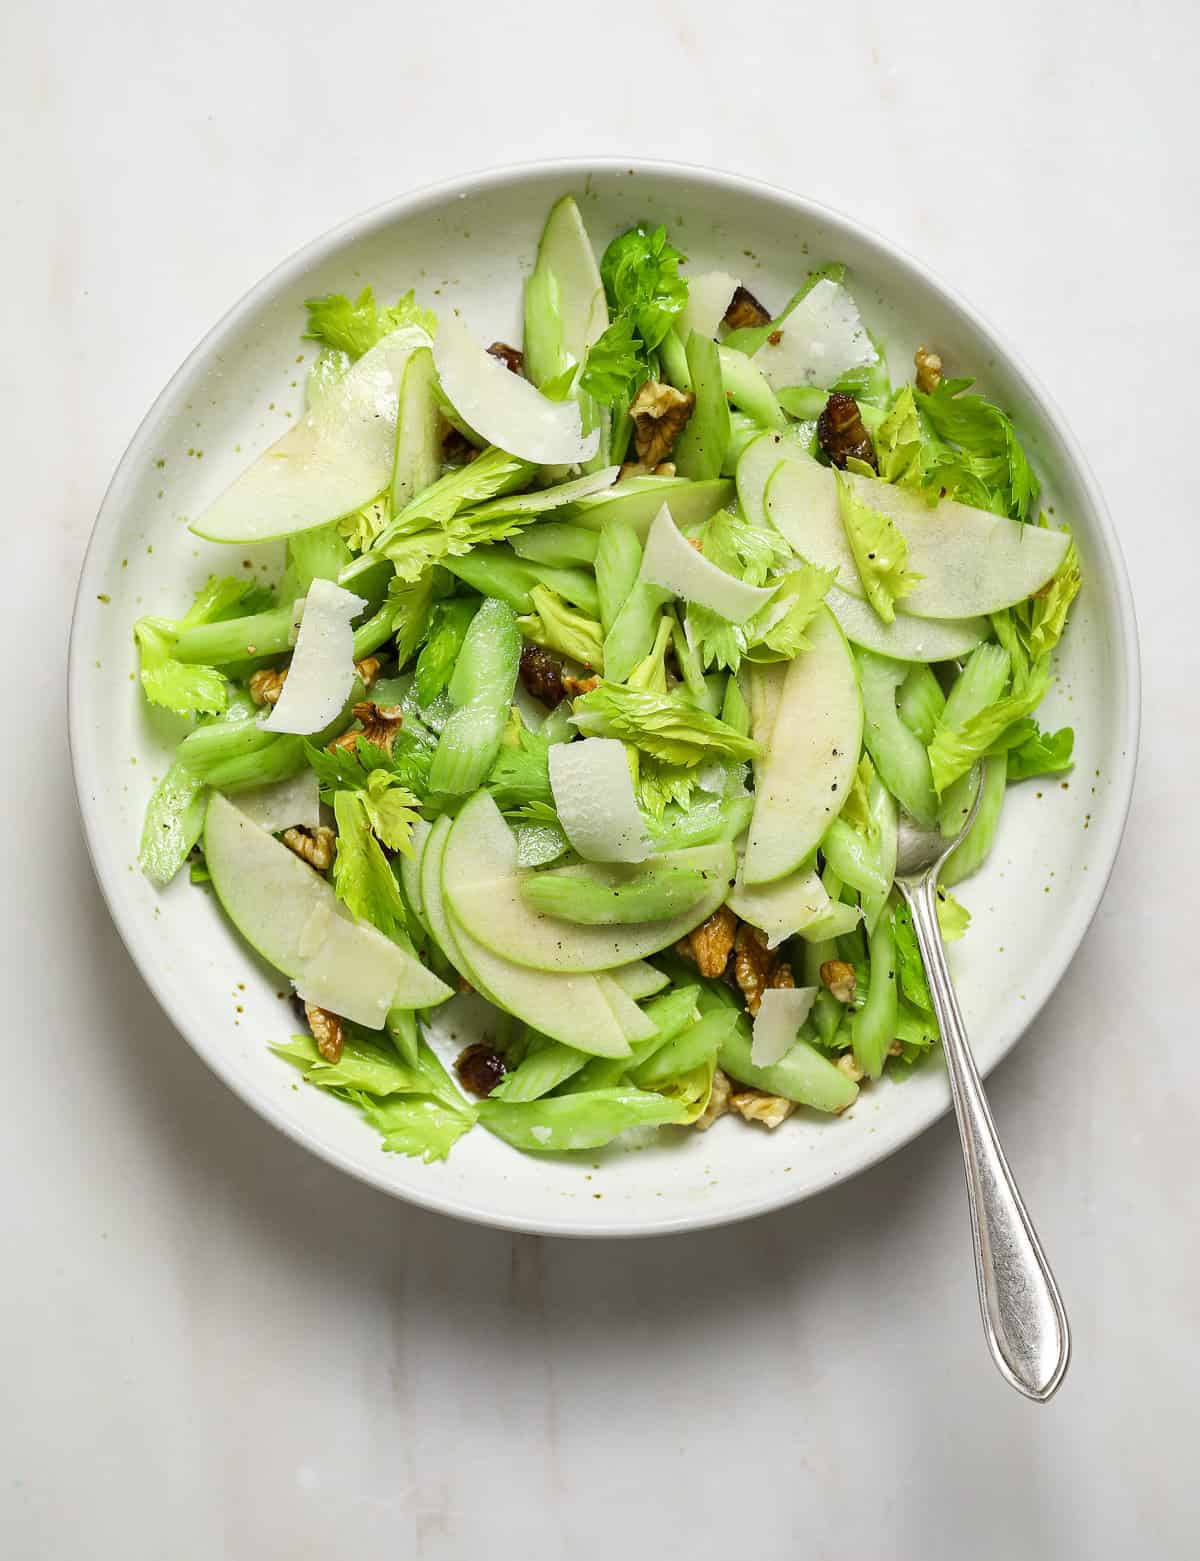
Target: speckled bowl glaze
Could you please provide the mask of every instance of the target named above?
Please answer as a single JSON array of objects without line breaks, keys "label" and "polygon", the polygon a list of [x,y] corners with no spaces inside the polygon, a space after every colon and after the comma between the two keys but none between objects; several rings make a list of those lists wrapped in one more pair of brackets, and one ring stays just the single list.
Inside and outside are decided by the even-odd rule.
[{"label": "speckled bowl glaze", "polygon": [[[801,1111],[771,1134],[730,1119],[703,1135],[678,1129],[581,1157],[526,1157],[476,1130],[441,1165],[384,1155],[377,1136],[353,1111],[307,1087],[267,1049],[295,1028],[280,980],[243,946],[210,897],[182,879],[160,894],[136,870],[142,807],[179,734],[174,721],[148,712],[135,687],[131,623],[141,612],[175,613],[211,570],[279,568],[278,549],[231,550],[197,541],[184,524],[300,411],[305,377],[302,300],[371,283],[385,296],[414,285],[423,303],[458,306],[483,339],[519,339],[521,289],[547,209],[564,190],[576,193],[596,247],[638,218],[662,219],[695,268],[732,267],[769,305],[781,302],[815,263],[846,261],[856,299],[901,375],[918,342],[935,342],[953,369],[976,374],[983,389],[1011,409],[1046,488],[1046,504],[1076,532],[1086,577],[1044,716],[1077,729],[1076,767],[1066,780],[1031,781],[1010,793],[995,853],[984,871],[957,891],[974,914],[969,936],[953,950],[957,982],[981,1067],[990,1069],[1014,1044],[1062,977],[1096,910],[1117,852],[1134,777],[1139,701],[1136,625],[1120,549],[1101,496],[1062,420],[1022,364],[973,310],[916,262],[847,219],[796,195],[725,174],[669,164],[561,161],[484,173],[403,196],[321,237],[275,269],[211,331],[155,402],[121,462],[98,518],[82,572],[70,649],[70,732],[79,799],[99,883],[130,953],[171,1020],[212,1068],[263,1117],[326,1160],[387,1191],[447,1214],[517,1230],[570,1235],[655,1234],[713,1225],[761,1213],[828,1188],[902,1146],[947,1110],[948,1084],[940,1066],[864,1090],[854,1108],[836,1120]],[[439,1047],[453,1050],[479,1019],[470,999],[457,999],[439,1016]]]}]

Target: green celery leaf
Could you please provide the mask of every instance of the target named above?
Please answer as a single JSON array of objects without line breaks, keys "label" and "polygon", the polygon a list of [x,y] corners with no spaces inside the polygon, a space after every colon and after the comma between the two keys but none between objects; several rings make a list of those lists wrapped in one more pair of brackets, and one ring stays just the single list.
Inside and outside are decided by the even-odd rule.
[{"label": "green celery leaf", "polygon": [[936,912],[943,939],[947,942],[957,941],[964,936],[969,927],[971,917],[966,908],[951,894],[945,888],[939,887],[936,893]]},{"label": "green celery leaf", "polygon": [[836,569],[825,570],[800,560],[799,566],[781,577],[773,598],[742,627],[746,640],[746,654],[753,661],[792,660],[808,646],[807,630],[836,577]]},{"label": "green celery leaf", "polygon": [[1071,769],[1074,743],[1074,730],[1068,727],[1053,733],[1042,732],[1033,722],[1033,731],[1019,746],[1011,747],[1007,755],[1007,777],[1009,781],[1017,781],[1041,775],[1059,773]]},{"label": "green celery leaf", "polygon": [[[1011,420],[999,408],[978,395],[964,395],[973,382],[970,378],[943,379],[932,393],[916,392],[916,403],[938,436],[970,458],[970,464],[962,467],[963,472],[982,484],[999,504],[983,505],[1021,520],[1027,520],[1041,487],[1015,434]],[[962,488],[970,483],[955,483],[956,496],[969,503],[978,503],[977,496],[967,497]]]},{"label": "green celery leaf", "polygon": [[873,436],[880,478],[888,482],[909,486],[921,486],[921,464],[923,436],[912,387],[905,385],[897,394],[892,406]]},{"label": "green celery leaf", "polygon": [[390,308],[378,309],[371,286],[366,286],[354,302],[342,294],[331,294],[307,300],[308,322],[305,338],[318,341],[325,347],[345,353],[352,360],[362,356],[385,336],[404,326],[418,325],[432,336],[437,332],[437,315],[416,305],[412,289]]},{"label": "green celery leaf", "polygon": [[430,706],[447,685],[480,598],[454,598],[438,603],[433,609],[429,622],[428,634],[416,665],[415,688],[419,706]]},{"label": "green celery leaf", "polygon": [[427,1163],[446,1158],[454,1144],[473,1126],[477,1118],[477,1109],[464,1101],[456,1107],[434,1097],[394,1097],[379,1101],[364,1093],[348,1090],[346,1097],[358,1106],[365,1118],[382,1136],[383,1151],[421,1158]]},{"label": "green celery leaf", "polygon": [[603,671],[603,630],[599,623],[582,612],[568,605],[558,593],[541,584],[536,584],[529,590],[536,612],[517,618],[517,624],[524,638],[581,664],[587,669]]},{"label": "green celery leaf", "polygon": [[420,800],[412,791],[401,785],[397,775],[382,769],[374,769],[369,773],[366,790],[359,795],[374,833],[384,845],[407,856],[412,854],[412,830],[419,817]]},{"label": "green celery leaf", "polygon": [[711,757],[723,756],[742,761],[760,756],[761,746],[718,719],[671,696],[646,692],[603,681],[597,688],[575,700],[573,721],[585,735],[617,736],[652,757],[673,765],[692,767]]},{"label": "green celery leaf", "polygon": [[546,806],[557,823],[548,771],[548,754],[551,744],[544,738],[521,725],[509,726],[516,743],[510,741],[508,734],[484,785],[501,811],[510,812],[536,804]]},{"label": "green celery leaf", "polygon": [[1081,586],[1082,580],[1078,553],[1072,540],[1056,573],[1041,591],[1024,604],[1022,611],[1025,626],[1023,636],[1030,654],[1035,660],[1053,649],[1058,642],[1064,629],[1068,612]]},{"label": "green celery leaf", "polygon": [[333,883],[336,894],[358,920],[369,922],[386,935],[401,943],[407,943],[407,914],[395,876],[372,830],[369,814],[362,791],[338,791],[333,803],[337,827],[337,850],[333,866]]},{"label": "green celery leaf", "polygon": [[621,313],[589,349],[580,382],[582,390],[606,405],[627,405],[647,376],[648,368],[641,342],[637,336],[635,321],[631,313]]},{"label": "green celery leaf", "polygon": [[660,344],[687,302],[687,282],[678,276],[678,264],[685,258],[668,243],[664,226],[651,229],[639,223],[611,241],[601,260],[600,270],[607,297],[614,316],[629,313],[647,348],[652,350]]},{"label": "green celery leaf", "polygon": [[893,519],[862,501],[835,469],[840,517],[869,602],[879,617],[886,623],[893,623],[895,616],[895,600],[909,593],[921,577],[907,570],[908,549],[906,541]]},{"label": "green celery leaf", "polygon": [[927,1013],[932,1013],[932,1000],[910,910],[906,904],[899,904],[893,912],[892,921],[896,955],[897,973],[903,995],[916,1007]]},{"label": "green celery leaf", "polygon": [[1048,655],[1031,666],[1024,686],[992,703],[960,725],[952,726],[940,718],[928,750],[935,789],[941,795],[951,783],[967,772],[975,762],[994,750],[1010,727],[1031,714],[1044,696],[1050,680]]}]

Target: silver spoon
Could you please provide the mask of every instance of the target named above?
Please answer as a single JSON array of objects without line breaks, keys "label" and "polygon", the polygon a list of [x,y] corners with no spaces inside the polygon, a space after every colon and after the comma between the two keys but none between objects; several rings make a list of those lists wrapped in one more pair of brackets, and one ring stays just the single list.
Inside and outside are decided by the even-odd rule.
[{"label": "silver spoon", "polygon": [[959,833],[947,841],[938,828],[926,829],[902,812],[895,882],[910,908],[940,1031],[964,1158],[979,1297],[986,1337],[996,1364],[1010,1385],[1034,1401],[1047,1402],[1062,1382],[1070,1357],[1069,1325],[1059,1290],[1004,1156],[973,1057],[951,979],[936,912],[938,875],[946,860],[971,827],[979,810],[983,788],[977,785],[974,803]]}]

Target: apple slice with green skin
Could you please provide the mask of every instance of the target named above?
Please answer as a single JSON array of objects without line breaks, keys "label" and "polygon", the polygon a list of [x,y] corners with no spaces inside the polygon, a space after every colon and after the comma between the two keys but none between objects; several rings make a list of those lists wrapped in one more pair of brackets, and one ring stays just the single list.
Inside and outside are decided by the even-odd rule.
[{"label": "apple slice with green skin", "polygon": [[327,524],[367,504],[389,485],[392,476],[400,382],[409,355],[419,347],[430,347],[430,337],[414,325],[391,333],[358,360],[341,380],[326,390],[319,403],[253,462],[190,527],[191,532],[213,541],[262,542]]},{"label": "apple slice with green skin", "polygon": [[[704,895],[685,912],[664,920],[607,926],[579,925],[538,913],[524,900],[516,860],[516,841],[489,794],[479,791],[461,810],[450,831],[443,862],[442,882],[447,908],[454,922],[499,957],[530,968],[556,972],[597,971],[628,964],[672,945],[713,913],[724,900],[734,875],[735,859],[732,845],[724,842],[693,850],[693,861],[705,852],[707,887]],[[579,864],[575,871],[584,876],[593,864]]]},{"label": "apple slice with green skin", "polygon": [[990,628],[986,618],[921,618],[899,611],[891,624],[885,623],[868,603],[835,585],[831,587],[825,599],[848,640],[864,648],[897,661],[929,663],[957,659],[966,655],[987,638]]},{"label": "apple slice with green skin", "polygon": [[424,850],[433,826],[423,819],[416,819],[412,829],[410,854],[401,856],[400,867],[402,889],[409,906],[421,927],[426,933],[430,932],[425,914],[421,890],[421,863]]},{"label": "apple slice with green skin", "polygon": [[768,484],[782,461],[810,460],[807,444],[778,432],[767,432],[747,445],[738,460],[735,476],[738,500],[748,519],[759,525],[770,523],[765,506],[765,497]]},{"label": "apple slice with green skin", "polygon": [[575,199],[566,194],[551,209],[540,239],[535,266],[535,275],[548,270],[556,280],[564,349],[577,362],[583,362],[588,349],[608,325],[608,314],[603,285],[593,249]]},{"label": "apple slice with green skin", "polygon": [[431,348],[419,347],[410,354],[404,367],[399,394],[393,469],[391,479],[392,514],[398,515],[410,501],[436,481],[441,471],[441,415],[436,393],[437,376]]},{"label": "apple slice with green skin", "polygon": [[601,972],[595,978],[624,1036],[631,1046],[656,1035],[656,1025],[637,1005],[635,1001],[607,973]]},{"label": "apple slice with green skin", "polygon": [[615,967],[606,972],[607,977],[617,984],[630,999],[639,1002],[664,990],[670,983],[669,977],[642,960],[626,966]]},{"label": "apple slice with green skin", "polygon": [[[1071,540],[1067,533],[1024,524],[944,498],[930,506],[921,494],[855,473],[845,473],[844,480],[859,500],[893,519],[908,543],[907,569],[921,577],[910,592],[896,601],[897,609],[917,617],[963,619],[1001,610],[1036,593],[1056,572]],[[837,584],[846,592],[862,598],[864,592],[840,515],[836,472],[811,459],[780,464],[767,483],[765,503],[768,516],[798,554],[816,566],[838,569]]]},{"label": "apple slice with green skin", "polygon": [[500,958],[472,940],[469,934],[451,918],[443,889],[444,855],[453,822],[446,815],[437,820],[425,843],[420,872],[423,905],[431,934],[454,966],[493,1005],[511,1013],[544,1034],[578,1050],[608,1057],[626,1057],[630,1049],[611,1006],[594,977],[550,975],[522,968]]},{"label": "apple slice with green skin", "polygon": [[811,623],[808,646],[787,668],[765,760],[756,778],[756,798],[742,871],[749,887],[772,882],[794,871],[810,857],[846,800],[861,752],[863,717],[853,655],[832,614],[822,606]]},{"label": "apple slice with green skin", "polygon": [[369,926],[346,918],[329,883],[270,834],[261,829],[218,793],[213,793],[206,816],[204,839],[206,860],[217,897],[242,936],[269,963],[293,980],[299,992],[320,1006],[372,1028],[380,1028],[390,1007],[428,1008],[452,996],[450,989],[410,953]]},{"label": "apple slice with green skin", "polygon": [[726,903],[738,917],[768,934],[768,948],[775,948],[787,938],[807,927],[828,911],[831,902],[818,874],[811,868],[802,868],[772,882],[754,886],[746,885],[742,863],[737,878]]}]

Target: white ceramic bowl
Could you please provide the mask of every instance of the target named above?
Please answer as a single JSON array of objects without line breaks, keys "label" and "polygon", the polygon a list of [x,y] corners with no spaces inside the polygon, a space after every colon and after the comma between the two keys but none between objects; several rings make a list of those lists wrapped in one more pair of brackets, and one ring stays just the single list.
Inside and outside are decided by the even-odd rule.
[{"label": "white ceramic bowl", "polygon": [[1118,848],[1135,770],[1139,693],[1135,618],[1119,547],[1099,492],[1062,420],[1016,357],[966,304],[905,255],[839,215],[798,197],[739,178],[675,165],[560,162],[487,173],[404,196],[337,229],[278,266],[213,329],[158,398],[127,450],[100,512],[82,572],[70,649],[70,731],[80,804],[99,882],[128,949],[168,1015],[212,1068],[265,1118],[329,1161],[385,1190],[449,1214],[515,1229],[577,1235],[651,1234],[723,1223],[809,1196],[885,1157],[935,1120],[949,1104],[945,1073],[934,1065],[902,1084],[876,1085],[840,1120],[800,1112],[772,1134],[729,1120],[703,1135],[671,1131],[652,1141],[572,1158],[526,1156],[475,1130],[439,1165],[382,1154],[377,1137],[352,1110],[308,1087],[266,1048],[295,1027],[279,978],[249,954],[208,896],[181,879],[160,895],[139,875],[135,860],[144,801],[167,763],[176,723],[148,713],[135,685],[131,623],[143,611],[174,615],[211,570],[277,567],[272,549],[232,550],[197,541],[182,524],[286,426],[303,401],[303,299],[372,282],[381,297],[415,286],[424,303],[459,306],[482,337],[519,340],[521,283],[552,200],[573,190],[598,248],[635,219],[661,220],[695,267],[734,268],[768,305],[780,305],[812,265],[837,258],[849,264],[855,296],[902,378],[917,343],[935,343],[954,371],[976,374],[984,390],[1012,410],[1058,519],[1073,526],[1086,574],[1044,718],[1076,727],[1076,766],[1065,784],[1036,780],[1010,792],[996,850],[985,871],[958,891],[974,913],[970,936],[953,951],[957,983],[981,1068],[989,1069],[1010,1049],[1059,981],[1096,911]]}]

